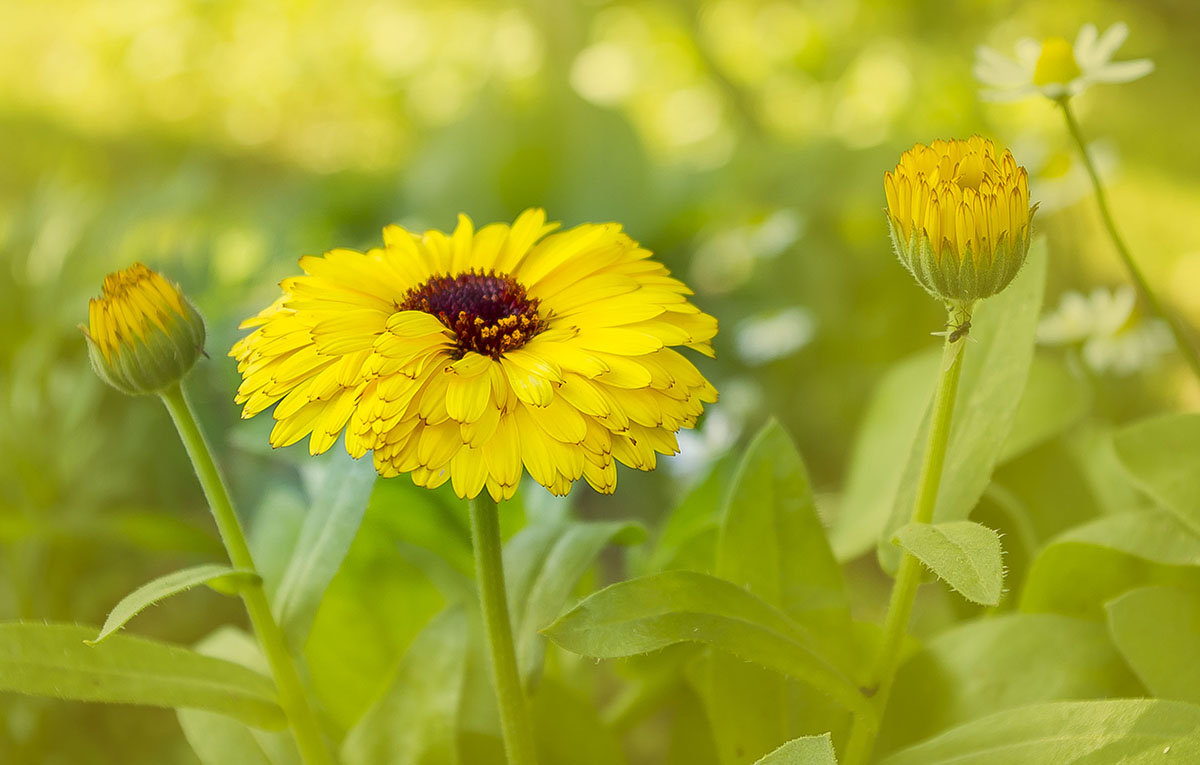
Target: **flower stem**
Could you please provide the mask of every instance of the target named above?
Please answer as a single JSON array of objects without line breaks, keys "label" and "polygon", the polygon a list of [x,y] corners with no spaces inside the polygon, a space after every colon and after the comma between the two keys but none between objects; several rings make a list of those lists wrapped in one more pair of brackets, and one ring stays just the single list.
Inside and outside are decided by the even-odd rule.
[{"label": "flower stem", "polygon": [[1152,313],[1160,317],[1167,323],[1182,354],[1196,376],[1200,380],[1200,350],[1191,342],[1179,318],[1165,308],[1147,282],[1118,231],[1109,207],[1105,193],[1096,169],[1089,154],[1082,132],[1069,103],[1069,96],[1063,96],[1056,101],[1061,106],[1068,129],[1078,148],[1093,186],[1098,207],[1107,231],[1135,286]]},{"label": "flower stem", "polygon": [[[923,465],[921,470],[912,518],[913,523],[930,523],[933,517],[949,439],[950,427],[965,352],[966,336],[953,339],[948,334],[945,341]],[[902,647],[922,574],[922,563],[907,550],[902,556],[894,583],[884,625],[884,633],[872,676],[875,705],[881,719],[886,708],[901,656]],[[961,319],[962,307],[951,307],[949,317],[951,324]],[[867,760],[874,741],[867,745],[861,760],[846,759],[847,765]]]},{"label": "flower stem", "polygon": [[[321,735],[317,718],[309,702],[293,659],[287,647],[285,638],[272,613],[260,580],[242,588],[240,593],[261,647],[275,679],[280,705],[286,716],[304,762],[310,765],[332,765],[333,760]],[[224,481],[182,388],[177,383],[159,393],[180,435],[208,501],[231,562],[236,569],[256,571],[253,559]]]},{"label": "flower stem", "polygon": [[485,491],[469,502],[472,537],[479,591],[486,635],[490,651],[492,674],[499,708],[506,751],[510,765],[536,765],[536,755],[531,718],[522,687],[515,654],[511,622],[507,602],[497,504]]}]

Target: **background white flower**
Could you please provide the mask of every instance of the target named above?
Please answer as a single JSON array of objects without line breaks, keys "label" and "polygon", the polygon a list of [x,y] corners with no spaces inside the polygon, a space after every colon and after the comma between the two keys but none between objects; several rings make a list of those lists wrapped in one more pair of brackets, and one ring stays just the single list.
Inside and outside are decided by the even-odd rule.
[{"label": "background white flower", "polygon": [[1039,93],[1052,99],[1080,94],[1092,83],[1122,83],[1138,79],[1152,72],[1155,64],[1149,59],[1112,62],[1111,58],[1129,34],[1128,25],[1119,22],[1112,25],[1101,35],[1094,24],[1085,24],[1079,31],[1073,46],[1062,38],[1048,38],[1041,42],[1028,38],[1021,38],[1015,45],[1015,61],[986,46],[978,47],[974,75],[984,85],[989,87],[982,92],[984,100],[1003,101],[1016,100]]},{"label": "background white flower", "polygon": [[735,333],[737,353],[748,365],[760,365],[792,354],[807,344],[814,337],[815,323],[810,313],[803,308],[793,307],[749,317],[738,324]]},{"label": "background white flower", "polygon": [[1136,298],[1133,287],[1123,286],[1112,290],[1097,288],[1089,295],[1072,291],[1064,294],[1057,309],[1042,317],[1037,330],[1037,341],[1043,345],[1067,345],[1082,344],[1082,355],[1086,364],[1096,372],[1127,375],[1148,367],[1160,356],[1170,351],[1174,344],[1168,327],[1160,320],[1138,320],[1132,316]]}]

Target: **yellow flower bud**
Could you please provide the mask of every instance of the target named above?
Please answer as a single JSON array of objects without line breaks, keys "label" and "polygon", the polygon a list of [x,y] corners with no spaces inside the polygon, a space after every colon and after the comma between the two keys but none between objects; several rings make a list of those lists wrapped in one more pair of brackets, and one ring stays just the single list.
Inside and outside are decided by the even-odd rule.
[{"label": "yellow flower bud", "polygon": [[81,328],[85,335],[93,368],[100,377],[117,389],[132,396],[157,392],[182,379],[203,351],[205,328],[202,318],[176,285],[142,264],[138,263],[126,269],[107,275],[102,286],[102,297],[89,301],[89,325]]},{"label": "yellow flower bud", "polygon": [[1044,41],[1034,69],[1033,80],[1034,84],[1040,86],[1055,84],[1065,85],[1081,75],[1081,70],[1075,58],[1072,46],[1068,41],[1060,37],[1054,37]]},{"label": "yellow flower bud", "polygon": [[998,152],[993,142],[976,135],[966,140],[934,140],[930,146],[918,144],[903,154],[895,170],[885,173],[884,184],[893,243],[899,259],[928,292],[942,301],[972,301],[994,295],[1009,284],[1024,263],[1030,242],[1032,218],[1036,208],[1029,205],[1028,177],[1025,168],[1017,165],[1010,151]]}]

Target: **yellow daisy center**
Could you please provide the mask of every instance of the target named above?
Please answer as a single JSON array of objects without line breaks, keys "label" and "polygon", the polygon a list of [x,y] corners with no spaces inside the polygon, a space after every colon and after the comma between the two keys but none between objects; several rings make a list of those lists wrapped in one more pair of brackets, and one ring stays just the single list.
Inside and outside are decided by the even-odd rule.
[{"label": "yellow daisy center", "polygon": [[479,272],[472,270],[455,276],[445,275],[435,276],[409,291],[397,305],[397,309],[421,311],[435,316],[455,334],[459,357],[470,351],[498,359],[505,352],[520,348],[546,327],[546,321],[538,313],[539,300],[528,296],[524,287],[509,275],[495,271]]},{"label": "yellow daisy center", "polygon": [[1066,40],[1060,37],[1048,38],[1043,42],[1041,52],[1036,64],[1033,77],[1034,84],[1041,86],[1052,84],[1065,84],[1081,75],[1081,70],[1074,56],[1071,44]]}]

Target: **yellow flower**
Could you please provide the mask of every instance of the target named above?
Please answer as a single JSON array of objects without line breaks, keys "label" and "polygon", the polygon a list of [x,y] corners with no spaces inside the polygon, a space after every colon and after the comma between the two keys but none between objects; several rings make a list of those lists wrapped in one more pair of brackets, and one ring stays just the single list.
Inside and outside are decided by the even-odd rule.
[{"label": "yellow flower", "polygon": [[133,395],[157,392],[182,379],[203,351],[205,328],[201,317],[177,286],[140,262],[126,269],[106,276],[102,288],[102,297],[89,301],[89,326],[83,328],[93,368],[100,377],[119,390]]},{"label": "yellow flower", "polygon": [[299,261],[307,275],[283,280],[283,296],[241,326],[255,330],[232,347],[243,381],[236,398],[249,418],[275,404],[272,446],[287,446],[308,436],[311,454],[325,452],[344,429],[346,449],[356,458],[372,450],[375,468],[385,477],[409,472],[415,484],[432,488],[450,480],[458,497],[476,497],[485,486],[495,500],[512,497],[524,468],[553,494],[564,495],[581,476],[600,492],[612,492],[617,484],[614,460],[643,471],[655,468],[657,455],[677,452],[676,431],[694,426],[705,402],[716,401],[716,390],[674,346],[686,346],[710,356],[718,323],[686,300],[690,290],[614,224],[586,224],[556,234],[542,210],[528,210],[511,226],[495,223],[477,231],[464,215],[451,236],[432,229],[421,236],[394,225],[383,229],[384,247],[365,251],[335,250]]},{"label": "yellow flower", "polygon": [[967,140],[936,140],[929,146],[918,144],[903,154],[894,171],[885,173],[884,184],[893,243],[901,261],[925,289],[940,300],[970,301],[996,294],[1011,281],[1025,261],[1030,240],[1032,218],[1037,206],[1030,208],[1027,171],[1017,165],[1010,151],[998,152],[993,142],[976,135]]}]

